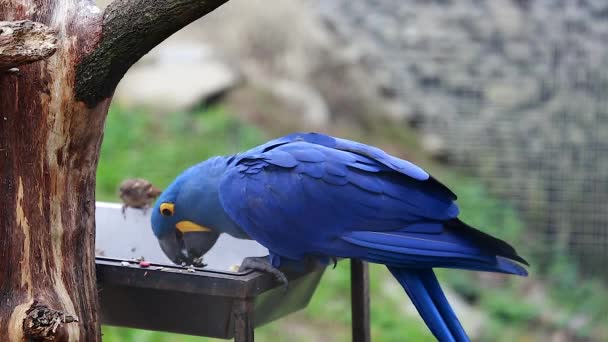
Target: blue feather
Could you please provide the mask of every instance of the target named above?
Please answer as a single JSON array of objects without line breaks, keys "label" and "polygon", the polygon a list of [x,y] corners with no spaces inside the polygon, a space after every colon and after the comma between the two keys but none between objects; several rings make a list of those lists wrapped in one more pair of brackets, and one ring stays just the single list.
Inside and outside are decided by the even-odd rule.
[{"label": "blue feather", "polygon": [[348,164],[348,167],[353,169],[357,169],[363,171],[372,172],[376,173],[381,171],[385,168],[377,165],[372,165],[364,163],[358,162],[354,162],[356,163],[352,163]]},{"label": "blue feather", "polygon": [[356,241],[367,242],[381,246],[388,246],[401,247],[442,252],[440,251],[459,253],[466,255],[475,255],[480,254],[481,250],[471,245],[461,243],[457,239],[452,241],[440,238],[445,236],[441,234],[428,234],[397,232],[380,232],[358,231],[349,233],[342,235]]},{"label": "blue feather", "polygon": [[307,148],[308,143],[295,143],[286,146],[285,150],[290,154],[297,160],[303,162],[322,162],[326,160],[326,156],[320,151],[312,150]]},{"label": "blue feather", "polygon": [[431,269],[413,270],[389,267],[390,271],[403,287],[411,299],[423,319],[436,338],[440,341],[455,341],[460,342],[469,341],[469,339],[448,302],[432,270]]},{"label": "blue feather", "polygon": [[330,160],[325,162],[325,170],[328,175],[334,176],[343,177],[347,175],[347,171],[346,167],[342,164]]},{"label": "blue feather", "polygon": [[295,171],[299,173],[302,173],[314,178],[321,178],[325,175],[325,171],[324,167],[322,163],[302,162],[300,162]]},{"label": "blue feather", "polygon": [[274,165],[286,168],[291,168],[297,166],[298,162],[296,158],[291,154],[287,152],[279,150],[280,149],[276,149],[270,151],[263,154],[263,159]]},{"label": "blue feather", "polygon": [[475,254],[469,254],[461,250],[440,249],[429,249],[415,241],[409,241],[411,244],[404,243],[400,245],[388,245],[355,238],[351,235],[346,235],[342,237],[342,239],[356,246],[362,247],[366,249],[373,249],[388,252],[393,252],[394,257],[399,256],[401,260],[408,260],[409,257],[414,256],[428,256],[430,260],[434,260],[440,266],[440,259],[450,259],[454,258],[469,259],[479,261],[489,261],[489,258],[483,255]]}]

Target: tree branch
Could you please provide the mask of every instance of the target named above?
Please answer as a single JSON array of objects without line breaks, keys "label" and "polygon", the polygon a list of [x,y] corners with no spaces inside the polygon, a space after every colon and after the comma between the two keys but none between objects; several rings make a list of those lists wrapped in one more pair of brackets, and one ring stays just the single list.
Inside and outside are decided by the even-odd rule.
[{"label": "tree branch", "polygon": [[56,32],[43,24],[26,20],[20,21],[0,21],[0,71],[16,67],[27,64],[50,57],[56,50]]},{"label": "tree branch", "polygon": [[224,4],[228,0],[115,0],[106,8],[103,19],[101,38],[95,50],[80,62],[77,68],[75,92],[77,99],[85,102],[90,108],[101,100],[112,95],[119,81],[130,67],[144,55],[168,37],[180,29]]}]

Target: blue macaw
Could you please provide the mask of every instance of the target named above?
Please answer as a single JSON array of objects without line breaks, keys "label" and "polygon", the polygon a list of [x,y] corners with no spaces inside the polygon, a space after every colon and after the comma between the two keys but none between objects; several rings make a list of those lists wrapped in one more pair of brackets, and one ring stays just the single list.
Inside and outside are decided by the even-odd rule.
[{"label": "blue macaw", "polygon": [[457,218],[459,211],[454,193],[415,164],[392,156],[377,148],[360,143],[316,133],[296,133],[279,138],[240,154],[212,158],[183,171],[159,198],[152,213],[153,231],[166,253],[188,259],[189,253],[185,247],[190,235],[200,242],[198,254],[204,253],[209,247],[200,236],[206,234],[214,241],[221,232],[240,238],[254,239],[270,250],[268,258],[250,263],[249,267],[274,272],[285,261],[299,261],[312,257],[328,260],[332,258],[353,258],[386,265],[405,290],[433,334],[439,341],[468,341],[468,337],[446,299],[432,269],[438,267],[497,272],[526,276],[527,272],[519,263],[529,265],[508,243],[468,226]]}]

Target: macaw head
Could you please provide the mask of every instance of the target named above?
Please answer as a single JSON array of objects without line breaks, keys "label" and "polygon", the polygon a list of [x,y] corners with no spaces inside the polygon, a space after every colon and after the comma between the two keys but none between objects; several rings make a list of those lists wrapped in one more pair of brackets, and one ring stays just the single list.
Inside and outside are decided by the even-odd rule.
[{"label": "macaw head", "polygon": [[159,241],[160,247],[170,260],[178,264],[184,262],[189,264],[206,253],[214,244],[218,238],[221,231],[217,229],[218,217],[225,215],[219,204],[219,200],[217,192],[219,177],[212,166],[207,161],[189,168],[174,180],[159,197],[153,209],[151,219],[153,232]]}]

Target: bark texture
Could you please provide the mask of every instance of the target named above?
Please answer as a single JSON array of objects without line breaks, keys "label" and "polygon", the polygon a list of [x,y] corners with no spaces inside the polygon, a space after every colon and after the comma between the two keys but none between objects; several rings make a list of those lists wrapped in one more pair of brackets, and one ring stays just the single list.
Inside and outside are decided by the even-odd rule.
[{"label": "bark texture", "polygon": [[0,330],[0,341],[54,340],[59,341],[101,341],[97,309],[97,293],[95,279],[94,248],[95,175],[105,119],[114,88],[127,69],[140,57],[172,33],[215,8],[225,1],[181,0],[165,1],[119,0],[112,4],[104,16],[91,0],[0,0],[0,21],[30,20],[48,26],[57,36],[55,53],[46,59],[20,67],[20,73],[0,73]]},{"label": "bark texture", "polygon": [[27,20],[22,20],[13,22],[0,21],[0,71],[31,63],[51,56],[56,51],[56,32],[45,25]]},{"label": "bark texture", "polygon": [[0,0],[0,19],[12,21],[29,19],[50,26],[58,35],[56,53],[48,59],[21,67],[20,75],[0,73],[0,200],[3,204],[0,218],[0,341],[24,341],[32,338],[25,333],[25,319],[36,303],[78,318],[79,322],[57,325],[47,337],[59,341],[100,341],[94,267],[94,198],[96,163],[109,99],[92,108],[74,100],[74,79],[77,62],[90,51],[97,41],[101,14],[91,2],[71,0],[50,1],[36,0]]}]

